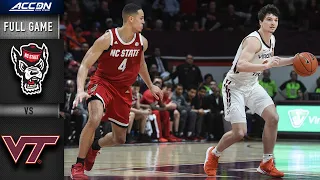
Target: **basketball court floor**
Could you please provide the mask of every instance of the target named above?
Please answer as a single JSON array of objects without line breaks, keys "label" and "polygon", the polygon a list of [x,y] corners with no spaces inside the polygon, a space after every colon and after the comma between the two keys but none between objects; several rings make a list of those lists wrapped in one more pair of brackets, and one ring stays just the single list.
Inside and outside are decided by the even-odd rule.
[{"label": "basketball court floor", "polygon": [[[205,157],[205,153],[208,147],[216,144],[216,142],[210,143],[182,143],[148,144],[141,144],[125,145],[114,147],[103,148],[101,152],[98,156],[95,164],[92,170],[85,173],[93,180],[140,180],[155,179],[159,180],[180,179],[204,179],[211,180],[220,179],[224,180],[235,179],[250,179],[254,180],[279,179],[301,179],[320,180],[320,142],[300,142],[291,140],[290,142],[278,141],[275,149],[276,165],[278,169],[285,172],[285,178],[273,178],[258,174],[255,169],[259,166],[263,151],[262,143],[257,141],[240,142],[233,145],[225,151],[220,159],[220,162],[216,177],[207,177],[203,169],[203,164]],[[65,180],[69,180],[70,170],[71,165],[75,162],[77,155],[77,148],[66,148],[64,157],[65,159],[64,169],[65,175]]]}]

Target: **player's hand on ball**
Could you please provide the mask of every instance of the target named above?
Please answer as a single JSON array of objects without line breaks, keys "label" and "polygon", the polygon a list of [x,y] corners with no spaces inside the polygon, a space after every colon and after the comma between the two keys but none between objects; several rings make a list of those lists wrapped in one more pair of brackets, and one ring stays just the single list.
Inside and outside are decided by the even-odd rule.
[{"label": "player's hand on ball", "polygon": [[150,90],[152,94],[157,100],[161,100],[162,102],[163,96],[163,92],[162,91],[158,86],[152,85],[150,88]]},{"label": "player's hand on ball", "polygon": [[274,57],[271,57],[267,64],[267,69],[269,69],[273,67],[278,66],[280,62],[280,57],[276,56],[272,56]]},{"label": "player's hand on ball", "polygon": [[91,97],[87,92],[79,92],[81,93],[77,93],[76,97],[73,103],[73,109],[78,106],[79,103],[82,103],[83,99],[87,99],[86,100]]}]

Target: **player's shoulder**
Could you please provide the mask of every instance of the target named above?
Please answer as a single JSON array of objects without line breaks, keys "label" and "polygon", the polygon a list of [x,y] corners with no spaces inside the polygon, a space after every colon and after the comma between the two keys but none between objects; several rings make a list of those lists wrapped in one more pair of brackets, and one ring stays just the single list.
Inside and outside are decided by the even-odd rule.
[{"label": "player's shoulder", "polygon": [[110,46],[112,42],[111,42],[113,38],[112,33],[111,35],[110,31],[107,31],[97,39],[94,44],[96,45],[94,46],[98,46],[102,48],[103,49],[108,49]]},{"label": "player's shoulder", "polygon": [[247,36],[243,41],[243,47],[249,47],[254,49],[258,49],[256,50],[260,49],[261,43],[258,37],[254,36]]}]

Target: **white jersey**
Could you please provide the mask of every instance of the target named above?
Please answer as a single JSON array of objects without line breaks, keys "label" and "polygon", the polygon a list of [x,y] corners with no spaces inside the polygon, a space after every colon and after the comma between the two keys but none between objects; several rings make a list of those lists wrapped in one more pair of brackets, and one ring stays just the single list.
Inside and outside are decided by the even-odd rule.
[{"label": "white jersey", "polygon": [[242,45],[244,40],[248,37],[256,37],[260,41],[261,47],[260,51],[255,54],[253,58],[250,62],[254,64],[263,64],[268,62],[265,59],[272,57],[272,53],[274,49],[275,45],[275,38],[272,34],[270,41],[270,46],[267,45],[263,40],[261,36],[258,31],[254,31],[244,38],[240,45],[238,49],[231,68],[226,77],[226,79],[237,82],[235,83],[242,86],[244,86],[251,87],[258,82],[258,76],[262,73],[261,71],[257,72],[237,72],[236,70],[236,66],[240,56],[243,49]]}]

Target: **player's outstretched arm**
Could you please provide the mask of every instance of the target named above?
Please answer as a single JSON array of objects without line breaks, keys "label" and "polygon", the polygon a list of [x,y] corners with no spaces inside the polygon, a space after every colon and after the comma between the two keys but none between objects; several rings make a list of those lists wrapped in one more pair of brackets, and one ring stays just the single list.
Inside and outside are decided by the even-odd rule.
[{"label": "player's outstretched arm", "polygon": [[140,64],[140,69],[139,74],[144,81],[147,86],[151,91],[152,95],[158,100],[163,98],[163,94],[161,90],[161,89],[156,86],[153,85],[151,80],[150,77],[147,66],[145,60],[144,56],[144,52],[147,50],[148,46],[148,42],[146,38],[141,35],[143,40],[143,48],[142,58]]},{"label": "player's outstretched arm", "polygon": [[249,37],[243,41],[243,49],[236,66],[236,70],[239,72],[254,72],[261,71],[274,67],[279,61],[279,57],[275,56],[267,59],[265,59],[269,62],[265,64],[255,64],[251,63],[252,60],[254,56],[261,48],[261,44],[257,38],[255,37]]},{"label": "player's outstretched arm", "polygon": [[88,71],[91,67],[97,60],[104,50],[108,49],[110,45],[110,33],[106,33],[100,37],[95,41],[93,45],[87,52],[83,59],[77,74],[77,96],[73,104],[75,108],[79,103],[81,103],[83,98],[89,98],[89,95],[86,93],[84,93],[84,89],[85,81],[87,77],[88,73]]},{"label": "player's outstretched arm", "polygon": [[274,67],[280,67],[289,65],[293,64],[293,62],[295,55],[294,57],[284,58],[280,58],[279,63],[279,64]]}]

